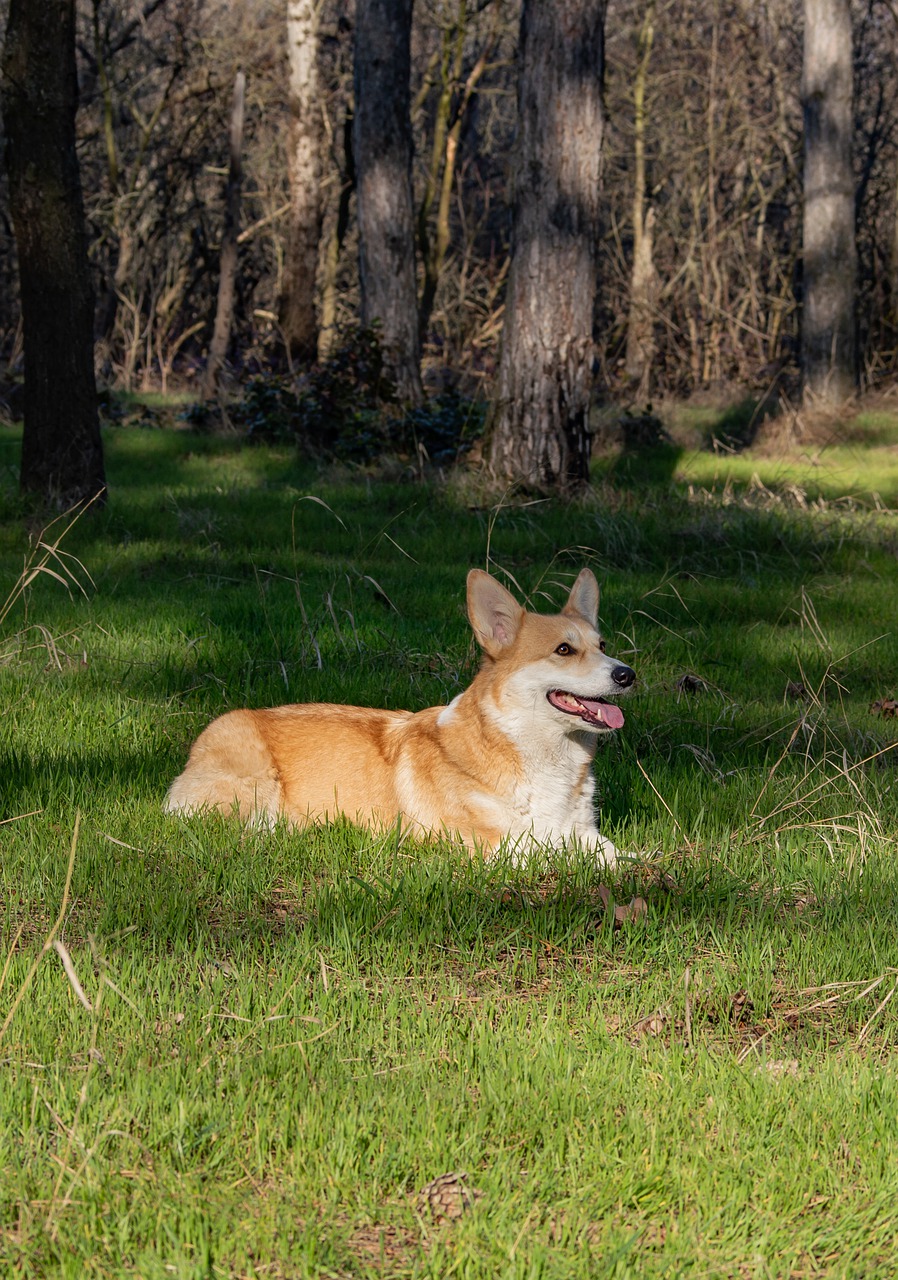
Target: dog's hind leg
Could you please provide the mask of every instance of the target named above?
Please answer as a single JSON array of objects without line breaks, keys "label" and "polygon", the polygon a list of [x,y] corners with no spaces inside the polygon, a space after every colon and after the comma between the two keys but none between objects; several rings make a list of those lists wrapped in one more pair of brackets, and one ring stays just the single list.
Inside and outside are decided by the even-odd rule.
[{"label": "dog's hind leg", "polygon": [[192,813],[204,809],[213,809],[230,814],[235,808],[243,819],[271,826],[281,810],[282,791],[277,768],[267,745],[256,725],[251,711],[235,711],[221,717],[210,725],[195,742],[184,770],[171,786],[163,806],[166,812]]}]

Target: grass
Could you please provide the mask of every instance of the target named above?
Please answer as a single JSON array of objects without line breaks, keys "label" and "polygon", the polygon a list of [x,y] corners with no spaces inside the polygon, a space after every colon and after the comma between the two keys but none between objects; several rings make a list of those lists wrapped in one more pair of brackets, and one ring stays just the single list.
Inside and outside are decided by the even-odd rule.
[{"label": "grass", "polygon": [[[601,468],[594,497],[578,505],[493,503],[465,485],[424,486],[308,469],[289,453],[167,431],[118,428],[106,436],[111,505],[72,527],[62,544],[87,594],[40,573],[0,633],[0,971],[0,1274],[12,1277],[448,1277],[891,1276],[898,1237],[898,920],[896,726],[870,705],[896,696],[897,489],[883,477],[896,426],[891,419],[845,453],[815,492],[803,487],[805,459],[680,453],[666,462]],[[604,830],[636,856],[604,880],[616,903],[643,896],[648,912],[616,929],[597,874],[580,860],[557,858],[524,869],[472,864],[452,847],[419,848],[340,825],[301,833],[247,831],[226,820],[165,818],[159,804],[198,729],[225,708],[318,698],[412,708],[448,701],[470,677],[475,659],[462,609],[464,573],[489,559],[541,608],[558,601],[583,562],[597,568],[608,649],[639,669],[624,731],[599,754]],[[0,430],[0,598],[14,587],[28,552],[13,488],[17,435]],[[435,1176],[458,1169],[482,1195],[458,1221],[435,1223],[417,1195]]]}]

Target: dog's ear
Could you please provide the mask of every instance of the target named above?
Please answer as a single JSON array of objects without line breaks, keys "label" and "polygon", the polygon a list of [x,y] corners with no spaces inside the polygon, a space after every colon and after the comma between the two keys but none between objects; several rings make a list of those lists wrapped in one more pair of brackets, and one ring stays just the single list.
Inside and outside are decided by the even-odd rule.
[{"label": "dog's ear", "polygon": [[585,567],[580,573],[574,583],[567,602],[562,610],[563,614],[569,616],[578,616],[588,621],[593,628],[597,628],[599,601],[599,589],[597,581],[592,571]]},{"label": "dog's ear", "polygon": [[507,589],[488,573],[480,570],[470,570],[467,580],[467,602],[468,616],[477,641],[490,657],[497,657],[499,653],[513,643],[519,629],[524,610]]}]

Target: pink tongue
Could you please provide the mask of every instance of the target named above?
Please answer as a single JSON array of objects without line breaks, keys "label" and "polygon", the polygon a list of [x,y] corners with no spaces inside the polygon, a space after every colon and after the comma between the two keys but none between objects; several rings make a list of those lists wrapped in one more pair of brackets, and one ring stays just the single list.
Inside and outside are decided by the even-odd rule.
[{"label": "pink tongue", "polygon": [[613,704],[582,699],[578,699],[595,717],[603,722],[607,728],[614,730],[622,728],[624,722],[624,716],[620,708]]}]

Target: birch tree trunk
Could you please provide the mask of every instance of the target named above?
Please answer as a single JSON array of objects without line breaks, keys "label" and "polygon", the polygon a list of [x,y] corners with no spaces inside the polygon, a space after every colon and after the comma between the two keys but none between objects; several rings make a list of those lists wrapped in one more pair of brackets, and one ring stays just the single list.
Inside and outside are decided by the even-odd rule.
[{"label": "birch tree trunk", "polygon": [[805,400],[838,404],[852,395],[857,386],[856,316],[857,255],[855,231],[855,189],[852,161],[853,111],[852,31],[849,0],[804,0],[804,57],[802,85],[804,131],[803,302],[801,345],[802,375]]},{"label": "birch tree trunk", "polygon": [[519,46],[519,136],[516,168],[511,263],[496,397],[490,420],[489,467],[495,477],[539,489],[570,491],[588,482],[590,449],[588,422],[594,350],[592,332],[597,269],[598,200],[604,116],[602,96],[605,0],[524,0]]},{"label": "birch tree trunk", "polygon": [[320,195],[323,139],[322,101],[318,67],[318,33],[320,0],[287,0],[287,32],[290,80],[289,91],[290,128],[288,144],[288,169],[290,208],[284,287],[281,300],[279,321],[289,361],[314,361],[318,347],[318,326],[315,297],[322,223],[322,203]]},{"label": "birch tree trunk", "polygon": [[241,70],[236,75],[232,99],[229,136],[229,173],[226,191],[225,219],[220,257],[220,271],[216,313],[204,380],[204,398],[211,399],[216,395],[220,372],[226,356],[233,320],[235,302],[238,259],[238,238],[241,208],[242,186],[242,151],[246,76]]},{"label": "birch tree trunk", "polygon": [[24,424],[20,486],[49,506],[67,507],[105,493],[105,474],[98,418],[93,354],[94,310],[75,134],[77,95],[74,0],[11,0],[2,63],[2,102],[6,135],[11,211],[18,253],[25,356]]},{"label": "birch tree trunk", "polygon": [[357,0],[354,72],[355,98],[355,154],[360,245],[361,322],[365,327],[378,324],[387,369],[403,402],[417,404],[423,399],[417,317],[413,200],[411,178],[412,140],[409,107],[410,39],[413,0]]}]

